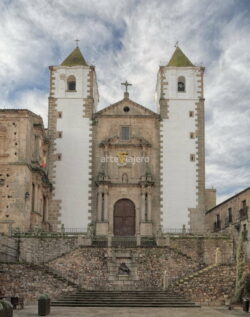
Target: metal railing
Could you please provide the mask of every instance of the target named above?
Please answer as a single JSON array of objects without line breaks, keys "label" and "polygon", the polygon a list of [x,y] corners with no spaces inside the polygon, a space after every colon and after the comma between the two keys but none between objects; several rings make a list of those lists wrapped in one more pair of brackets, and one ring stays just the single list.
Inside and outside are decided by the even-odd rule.
[{"label": "metal railing", "polygon": [[87,232],[87,228],[65,228],[60,231],[67,234],[86,234]]},{"label": "metal railing", "polygon": [[221,232],[220,230],[212,231],[214,232],[208,231],[195,231],[190,229],[186,229],[184,230],[181,228],[162,228],[162,232],[163,234],[181,236],[210,236],[211,234],[211,233],[215,236],[219,236],[228,237],[228,234],[225,232]]},{"label": "metal railing", "polygon": [[204,234],[204,232],[200,231],[201,232],[185,228],[186,229],[182,228],[162,228],[162,233],[166,234],[170,234],[187,235],[191,235]]},{"label": "metal railing", "polygon": [[15,237],[53,237],[68,236],[83,235],[87,235],[87,229],[85,228],[63,228],[62,230],[58,231],[46,231],[42,229],[38,228],[31,228],[33,229],[27,228],[12,228],[10,231],[10,236]]}]

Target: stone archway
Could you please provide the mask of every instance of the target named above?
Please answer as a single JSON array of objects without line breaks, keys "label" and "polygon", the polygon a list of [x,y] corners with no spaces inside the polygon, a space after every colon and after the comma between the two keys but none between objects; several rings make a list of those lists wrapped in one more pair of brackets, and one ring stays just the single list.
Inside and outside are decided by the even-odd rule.
[{"label": "stone archway", "polygon": [[135,206],[133,202],[131,200],[127,199],[120,199],[115,203],[114,208],[114,235],[117,236],[134,236],[135,234]]}]

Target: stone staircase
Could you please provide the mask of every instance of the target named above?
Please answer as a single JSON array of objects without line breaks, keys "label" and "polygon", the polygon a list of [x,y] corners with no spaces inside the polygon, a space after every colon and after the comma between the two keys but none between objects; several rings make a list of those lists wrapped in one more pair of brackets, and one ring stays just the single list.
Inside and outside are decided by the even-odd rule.
[{"label": "stone staircase", "polygon": [[173,292],[155,291],[91,291],[79,290],[77,293],[70,295],[64,297],[51,303],[52,306],[77,307],[188,307],[192,308],[201,306],[189,301],[183,297],[175,294]]},{"label": "stone staircase", "polygon": [[219,265],[217,264],[212,264],[214,265],[207,266],[199,270],[184,277],[173,281],[171,284],[171,286],[178,285],[178,286],[184,284],[188,282],[194,278],[198,277],[203,274],[206,273],[207,273],[212,270]]},{"label": "stone staircase", "polygon": [[18,244],[16,240],[7,236],[4,236],[0,234],[0,263],[17,263],[19,259],[19,255]]}]

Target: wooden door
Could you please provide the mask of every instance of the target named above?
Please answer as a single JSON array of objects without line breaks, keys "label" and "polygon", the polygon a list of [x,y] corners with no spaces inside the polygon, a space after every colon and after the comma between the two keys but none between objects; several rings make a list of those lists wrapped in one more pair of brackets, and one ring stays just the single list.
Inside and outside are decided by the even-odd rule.
[{"label": "wooden door", "polygon": [[127,199],[122,199],[118,201],[117,201],[114,208],[114,235],[119,236],[131,236],[135,235],[135,208],[134,204],[131,200]]}]

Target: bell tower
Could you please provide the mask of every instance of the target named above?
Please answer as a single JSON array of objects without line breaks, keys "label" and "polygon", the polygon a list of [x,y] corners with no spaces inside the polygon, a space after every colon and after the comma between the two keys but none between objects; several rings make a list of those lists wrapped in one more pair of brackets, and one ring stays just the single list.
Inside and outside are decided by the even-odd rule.
[{"label": "bell tower", "polygon": [[92,115],[96,110],[99,97],[96,79],[95,67],[87,64],[79,48],[77,46],[68,57],[58,66],[50,66],[50,88],[49,103],[48,126],[48,134],[50,141],[49,164],[49,177],[53,185],[53,200],[50,207],[50,223],[52,223],[55,230],[62,226],[66,229],[69,228],[87,228],[91,218],[91,171],[92,149]]},{"label": "bell tower", "polygon": [[174,53],[169,62],[166,66],[161,66],[158,73],[156,92],[158,111],[161,117],[161,126],[160,130],[161,144],[161,222],[162,228],[182,228],[184,224],[186,228],[190,228],[196,231],[203,230],[202,216],[205,206],[205,165],[204,142],[204,104],[203,81],[204,68],[199,66],[194,66],[177,45]]}]

